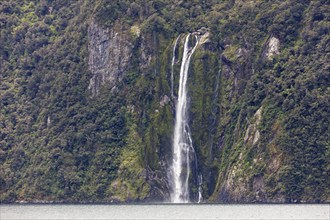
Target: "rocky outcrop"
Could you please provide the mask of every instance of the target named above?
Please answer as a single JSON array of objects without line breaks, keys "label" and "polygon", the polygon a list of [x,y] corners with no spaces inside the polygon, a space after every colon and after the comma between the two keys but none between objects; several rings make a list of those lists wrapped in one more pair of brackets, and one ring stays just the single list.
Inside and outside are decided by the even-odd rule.
[{"label": "rocky outcrop", "polygon": [[285,198],[281,190],[280,178],[283,164],[283,153],[279,148],[274,137],[280,135],[281,128],[280,127],[279,122],[275,122],[271,129],[273,136],[269,141],[267,146],[265,146],[265,137],[261,135],[262,120],[266,120],[262,117],[266,112],[266,107],[261,106],[255,113],[249,122],[244,134],[242,142],[234,145],[233,147],[237,153],[235,151],[233,158],[235,158],[233,164],[229,165],[225,172],[221,177],[220,188],[217,199],[218,202],[233,203],[249,203],[253,202],[258,203],[262,202],[277,203],[281,203],[285,202]]},{"label": "rocky outcrop", "polygon": [[148,42],[151,42],[150,36],[141,36],[141,41],[140,50],[141,52],[139,60],[140,64],[140,68],[143,70],[145,70],[150,65],[152,58],[152,48],[149,44]]},{"label": "rocky outcrop", "polygon": [[244,137],[244,148],[242,145],[242,150],[235,161],[235,162],[227,171],[226,175],[225,180],[222,187],[221,187],[219,200],[222,202],[256,202],[265,201],[266,196],[265,183],[264,176],[254,171],[258,170],[259,165],[264,163],[264,159],[261,155],[257,155],[249,161],[248,157],[248,152],[253,148],[258,148],[258,142],[260,138],[260,133],[258,127],[262,119],[262,113],[263,107],[260,107],[256,112],[253,117],[251,122],[246,130]]},{"label": "rocky outcrop", "polygon": [[124,31],[117,27],[116,25],[112,28],[106,28],[102,27],[93,20],[92,19],[90,26],[88,30],[88,36],[89,42],[88,46],[89,54],[89,61],[88,59],[89,68],[92,74],[88,88],[91,90],[93,96],[97,95],[99,91],[101,86],[106,84],[111,87],[115,86],[116,82],[120,81],[123,77],[124,73],[129,67],[132,54],[132,50],[133,46],[129,31]]},{"label": "rocky outcrop", "polygon": [[257,128],[260,123],[261,119],[262,109],[262,107],[260,107],[255,114],[253,118],[254,123],[251,123],[248,127],[246,131],[244,139],[244,143],[247,144],[255,145],[258,141],[260,138],[260,133],[258,129]]},{"label": "rocky outcrop", "polygon": [[273,36],[269,38],[266,43],[265,48],[263,52],[263,58],[268,60],[272,60],[274,55],[279,55],[280,53],[279,51],[280,43],[279,39]]},{"label": "rocky outcrop", "polygon": [[164,107],[170,100],[170,98],[166,95],[164,95],[161,99],[160,104],[159,102],[160,106],[160,107]]}]

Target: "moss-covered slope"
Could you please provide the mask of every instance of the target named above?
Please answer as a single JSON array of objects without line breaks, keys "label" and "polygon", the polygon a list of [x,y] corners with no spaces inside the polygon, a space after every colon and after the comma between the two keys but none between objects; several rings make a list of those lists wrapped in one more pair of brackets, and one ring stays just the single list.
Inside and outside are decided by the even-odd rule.
[{"label": "moss-covered slope", "polygon": [[[329,49],[330,6],[328,1],[232,1],[123,0],[71,1],[22,1],[6,0],[0,3],[0,201],[63,202],[163,201],[169,199],[170,182],[168,172],[172,157],[171,150],[176,100],[184,37],[189,32],[198,32],[201,39],[191,61],[188,82],[190,126],[197,160],[190,179],[191,201],[197,201],[197,173],[203,174],[203,198],[207,202],[330,202],[329,169],[329,105],[330,101],[329,78]],[[171,96],[171,66],[174,42],[179,35],[174,69],[174,97]]]}]

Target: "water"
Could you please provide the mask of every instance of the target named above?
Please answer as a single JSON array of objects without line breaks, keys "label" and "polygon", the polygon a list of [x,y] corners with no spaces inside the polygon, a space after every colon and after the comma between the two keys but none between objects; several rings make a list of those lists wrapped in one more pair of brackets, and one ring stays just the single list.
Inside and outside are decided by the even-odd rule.
[{"label": "water", "polygon": [[198,203],[201,203],[203,198],[202,195],[202,181],[203,183],[202,175],[198,175]]},{"label": "water", "polygon": [[214,205],[204,204],[202,205],[155,204],[151,205],[0,205],[0,220],[65,220],[69,219],[78,220],[86,220],[115,219],[122,220],[145,219],[160,219],[164,220],[173,219],[173,220],[180,219],[184,220],[203,219],[211,220],[216,219],[225,220],[223,219],[248,220],[252,219],[279,220],[329,220],[330,213],[330,209],[329,205]]},{"label": "water", "polygon": [[196,40],[195,45],[191,48],[189,48],[189,42],[190,34],[187,34],[185,41],[183,55],[180,72],[180,77],[178,94],[178,98],[176,108],[176,113],[174,129],[173,150],[173,155],[172,174],[173,182],[172,180],[173,189],[171,195],[171,201],[175,203],[185,203],[189,202],[189,188],[190,160],[190,154],[193,150],[192,140],[190,134],[188,122],[187,99],[187,91],[186,87],[191,56],[192,56],[198,44],[198,40],[196,36]]},{"label": "water", "polygon": [[173,50],[171,66],[171,95],[173,99],[174,97],[174,66],[176,58],[175,53],[176,53],[176,49],[178,41],[181,35],[179,35],[176,39],[174,45]]}]

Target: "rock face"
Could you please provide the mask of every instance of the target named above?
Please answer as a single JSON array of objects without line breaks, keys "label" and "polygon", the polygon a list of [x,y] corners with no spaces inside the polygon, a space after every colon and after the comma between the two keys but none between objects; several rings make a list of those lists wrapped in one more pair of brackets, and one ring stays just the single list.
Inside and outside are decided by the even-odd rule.
[{"label": "rock face", "polygon": [[261,119],[262,109],[262,107],[260,107],[255,114],[253,118],[254,121],[255,122],[249,125],[247,130],[245,134],[244,140],[245,144],[251,144],[253,145],[257,143],[260,138],[260,133],[258,129],[257,128],[260,123]]},{"label": "rock face", "polygon": [[164,96],[163,96],[160,102],[160,106],[163,107],[170,101],[169,97],[166,95]]},{"label": "rock face", "polygon": [[276,55],[280,54],[279,49],[280,41],[276,37],[272,37],[268,40],[267,47],[267,48],[264,54],[266,55],[264,57],[268,59],[268,60],[272,60],[272,58],[275,54]]},{"label": "rock face", "polygon": [[[259,174],[248,174],[249,170],[253,170],[260,163],[265,159],[260,156],[256,156],[247,167],[244,163],[246,160],[246,155],[241,152],[238,156],[236,161],[232,167],[228,170],[226,175],[227,177],[223,185],[220,195],[221,200],[225,202],[249,202],[253,201],[256,202],[265,201],[265,185],[263,176]],[[249,149],[254,148],[258,148],[257,144],[260,138],[260,133],[258,127],[262,119],[262,111],[263,107],[260,107],[254,115],[250,124],[246,130],[244,138],[244,148]]]},{"label": "rock face", "polygon": [[122,79],[123,73],[127,70],[129,66],[132,53],[132,41],[129,34],[126,31],[118,30],[115,25],[113,28],[104,28],[99,25],[92,19],[88,32],[89,46],[88,44],[89,56],[89,61],[88,59],[89,68],[93,76],[90,80],[89,87],[88,87],[91,91],[93,96],[97,95],[99,91],[101,86],[107,84],[111,87],[114,87],[116,83]]},{"label": "rock face", "polygon": [[152,41],[146,36],[141,36],[141,43],[140,48],[141,54],[139,60],[140,64],[140,68],[143,70],[145,70],[150,65],[152,58],[152,49],[149,45],[148,42]]}]

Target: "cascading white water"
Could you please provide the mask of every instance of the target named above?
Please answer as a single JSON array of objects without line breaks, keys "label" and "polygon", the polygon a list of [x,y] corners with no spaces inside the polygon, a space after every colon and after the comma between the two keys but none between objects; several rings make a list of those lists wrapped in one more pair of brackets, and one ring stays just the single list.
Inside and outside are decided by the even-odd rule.
[{"label": "cascading white water", "polygon": [[198,203],[201,203],[203,198],[202,195],[202,183],[203,179],[202,181],[202,175],[198,175]]},{"label": "cascading white water", "polygon": [[189,42],[190,34],[188,34],[185,40],[183,55],[180,72],[180,80],[179,85],[178,98],[176,108],[176,114],[174,130],[173,149],[173,162],[172,166],[173,190],[171,196],[172,202],[177,203],[185,203],[189,202],[189,191],[188,184],[190,172],[190,162],[189,157],[190,152],[193,148],[192,141],[189,129],[188,121],[187,106],[187,91],[186,87],[188,75],[190,60],[198,44],[198,39],[195,35],[196,42],[193,48],[189,48]]},{"label": "cascading white water", "polygon": [[171,68],[171,95],[173,99],[174,97],[174,66],[176,57],[175,54],[178,41],[181,35],[179,35],[175,41],[175,43],[173,49],[172,59]]}]

